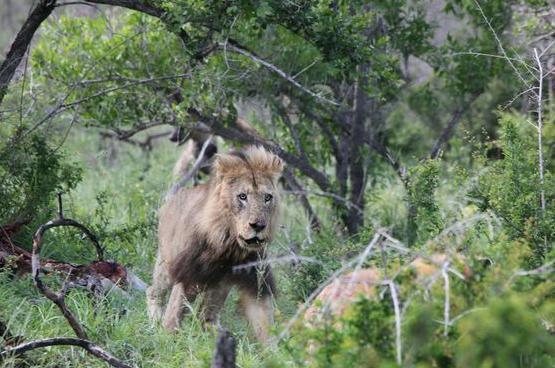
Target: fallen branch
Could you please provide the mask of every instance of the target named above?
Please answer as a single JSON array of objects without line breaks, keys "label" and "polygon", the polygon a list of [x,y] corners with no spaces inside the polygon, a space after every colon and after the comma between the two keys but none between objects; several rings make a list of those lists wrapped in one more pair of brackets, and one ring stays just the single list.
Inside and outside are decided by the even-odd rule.
[{"label": "fallen branch", "polygon": [[0,352],[0,361],[10,356],[18,356],[23,354],[26,352],[39,348],[54,346],[76,346],[82,348],[92,355],[106,362],[114,367],[121,368],[130,368],[133,367],[123,362],[92,342],[85,339],[62,337],[55,338],[52,338],[37,340],[15,346],[15,347],[6,349]]},{"label": "fallen branch", "polygon": [[[81,347],[89,353],[115,367],[126,368],[131,367],[90,341],[88,341],[87,334],[84,327],[76,317],[65,304],[65,298],[68,288],[74,283],[71,279],[71,272],[68,272],[68,277],[64,282],[60,291],[56,293],[43,283],[40,277],[42,269],[42,265],[40,259],[40,252],[44,234],[47,230],[55,227],[64,226],[76,227],[83,232],[94,245],[96,250],[98,259],[97,264],[103,262],[103,250],[93,233],[83,225],[73,220],[64,218],[62,204],[61,193],[58,193],[58,218],[40,226],[36,232],[33,239],[33,250],[31,256],[31,264],[33,279],[35,285],[41,293],[58,307],[68,322],[78,338],[59,337],[33,341],[0,351],[0,360],[8,356],[15,355],[21,355],[27,351],[42,347],[66,345]],[[9,240],[9,234],[5,230],[6,236]],[[16,247],[12,243],[11,247]]]},{"label": "fallen branch", "polygon": [[53,292],[50,288],[43,283],[40,277],[41,272],[40,251],[44,233],[49,229],[61,226],[71,226],[76,227],[82,231],[91,241],[94,245],[97,252],[98,259],[102,261],[103,255],[103,250],[95,236],[84,226],[71,219],[65,219],[63,216],[63,210],[61,196],[61,192],[58,195],[58,219],[49,221],[49,222],[40,226],[33,238],[33,248],[31,261],[32,271],[32,275],[35,285],[41,293],[57,305],[68,322],[78,337],[82,339],[87,339],[87,335],[84,328],[75,316],[67,307],[65,303],[65,297],[70,283],[66,280],[61,289],[58,293]]}]

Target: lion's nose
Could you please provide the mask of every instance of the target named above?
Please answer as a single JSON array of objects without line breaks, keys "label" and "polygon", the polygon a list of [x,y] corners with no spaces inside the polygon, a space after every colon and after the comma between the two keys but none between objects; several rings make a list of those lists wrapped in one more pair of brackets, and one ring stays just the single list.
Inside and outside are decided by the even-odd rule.
[{"label": "lion's nose", "polygon": [[249,224],[253,230],[254,229],[257,232],[259,232],[263,230],[266,226],[266,225],[265,221],[261,220],[254,222],[250,222]]}]

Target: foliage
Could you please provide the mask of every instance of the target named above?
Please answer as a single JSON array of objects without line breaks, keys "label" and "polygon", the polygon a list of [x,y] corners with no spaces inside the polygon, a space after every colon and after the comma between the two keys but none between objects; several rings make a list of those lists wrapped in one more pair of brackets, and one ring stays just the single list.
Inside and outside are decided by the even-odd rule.
[{"label": "foliage", "polygon": [[[529,243],[534,253],[531,265],[539,265],[551,250],[555,235],[555,209],[552,199],[555,195],[555,188],[551,169],[547,170],[543,188],[540,183],[538,169],[537,154],[533,137],[527,124],[517,115],[503,114],[501,118],[501,134],[498,144],[503,153],[503,159],[489,163],[487,172],[482,175],[476,188],[474,194],[482,210],[492,209],[506,224],[506,232],[513,238],[519,238]],[[545,191],[547,207],[543,211],[539,199],[540,189]]]},{"label": "foliage", "polygon": [[379,302],[372,301],[361,297],[350,307],[348,312],[340,321],[324,323],[322,327],[309,329],[299,333],[299,337],[287,342],[293,354],[299,354],[299,360],[306,359],[310,361],[310,366],[319,367],[331,366],[336,367],[356,367],[379,366],[383,362],[392,358],[393,348],[392,309],[386,295],[384,300]]},{"label": "foliage", "polygon": [[75,188],[81,177],[81,169],[67,161],[63,154],[55,148],[51,147],[44,136],[37,134],[32,135],[18,139],[17,142],[10,141],[0,144],[0,195],[2,202],[0,207],[0,224],[5,225],[17,222],[23,222],[32,220],[38,215],[49,213],[57,191],[69,191]]},{"label": "foliage", "polygon": [[407,229],[408,233],[407,237],[409,245],[416,242],[421,243],[433,236],[437,235],[443,227],[443,225],[435,197],[435,192],[439,184],[438,178],[439,170],[439,163],[435,160],[428,160],[413,168],[408,176],[408,203],[409,209]]},{"label": "foliage", "polygon": [[458,345],[456,355],[457,365],[461,367],[519,367],[523,366],[532,367],[548,367],[555,353],[554,340],[541,325],[535,313],[527,306],[525,301],[515,296],[492,300],[485,310],[478,311],[462,322],[460,327],[461,339]]}]

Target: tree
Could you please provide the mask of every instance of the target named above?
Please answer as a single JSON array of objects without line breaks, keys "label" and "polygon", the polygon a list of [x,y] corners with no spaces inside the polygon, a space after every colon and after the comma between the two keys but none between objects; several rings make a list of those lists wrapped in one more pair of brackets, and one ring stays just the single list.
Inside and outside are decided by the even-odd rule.
[{"label": "tree", "polygon": [[[233,142],[261,144],[280,155],[290,167],[285,176],[288,187],[301,195],[306,208],[313,214],[306,195],[313,193],[330,198],[330,203],[350,234],[356,234],[364,222],[365,194],[371,183],[370,174],[380,156],[398,172],[400,179],[409,186],[407,171],[388,146],[388,121],[394,111],[418,94],[428,96],[427,104],[435,101],[438,111],[446,111],[445,116],[435,113],[433,126],[442,129],[428,155],[437,159],[469,107],[488,86],[489,81],[497,77],[510,78],[502,60],[478,58],[472,55],[449,56],[457,50],[477,50],[481,53],[495,53],[497,41],[487,29],[492,26],[500,35],[510,20],[510,5],[502,1],[489,2],[482,11],[488,20],[494,13],[508,16],[488,23],[480,22],[481,14],[464,1],[449,1],[446,8],[460,16],[471,15],[470,25],[477,35],[469,37],[448,37],[444,45],[432,46],[433,27],[425,19],[424,2],[386,1],[305,1],[295,2],[238,0],[230,2],[181,0],[156,3],[136,0],[90,0],[89,4],[104,4],[128,8],[144,15],[128,15],[111,26],[110,13],[93,19],[61,18],[60,23],[50,25],[32,58],[41,79],[53,89],[68,91],[48,102],[49,111],[28,130],[33,130],[56,117],[67,117],[71,110],[80,121],[114,131],[116,137],[128,140],[137,132],[164,124],[213,133]],[[258,100],[269,111],[270,121],[253,122],[256,132],[238,123],[238,102]],[[411,57],[431,66],[435,72],[426,84],[413,83],[409,72]],[[65,4],[52,1],[37,4],[50,10]],[[33,32],[21,30],[25,37],[19,49],[27,47]],[[9,54],[3,65],[18,63],[18,57]],[[53,31],[64,36],[63,42],[52,43]],[[421,119],[429,118],[424,110],[420,115],[419,106],[414,109]],[[302,184],[296,178],[300,175],[312,181]],[[441,91],[430,93],[431,84]],[[410,117],[402,116],[403,123],[407,124]]]}]

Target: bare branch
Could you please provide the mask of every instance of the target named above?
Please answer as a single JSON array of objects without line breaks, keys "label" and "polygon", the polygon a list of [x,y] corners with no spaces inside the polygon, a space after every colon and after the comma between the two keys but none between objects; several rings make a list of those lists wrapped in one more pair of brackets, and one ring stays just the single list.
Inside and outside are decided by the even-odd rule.
[{"label": "bare branch", "polygon": [[[543,80],[544,76],[542,63],[540,57],[536,48],[534,48],[534,52],[535,60],[537,64],[539,76],[538,86],[537,101],[537,122],[536,126],[537,130],[538,152],[539,178],[540,176],[540,201],[541,205],[542,213],[545,213],[546,206],[544,186],[544,164],[542,148],[542,140],[543,120],[542,116]],[[542,56],[545,51],[545,49],[542,53]]]},{"label": "bare branch", "polygon": [[52,220],[47,223],[40,226],[33,238],[32,267],[32,273],[34,282],[39,291],[58,306],[64,316],[68,321],[70,325],[78,337],[83,339],[87,339],[87,335],[83,327],[77,319],[65,304],[65,296],[68,284],[65,282],[60,293],[55,293],[43,283],[40,277],[41,266],[40,259],[40,253],[43,236],[47,230],[54,227],[65,226],[77,227],[80,230],[89,238],[94,245],[97,252],[98,261],[103,259],[103,250],[95,236],[84,226],[71,219],[65,219],[63,216],[61,202],[61,194],[58,194],[59,212],[59,219]]},{"label": "bare branch", "polygon": [[0,361],[5,358],[11,356],[16,356],[21,355],[31,350],[39,348],[54,346],[76,346],[82,348],[92,355],[106,362],[114,367],[121,368],[130,368],[132,367],[109,353],[97,345],[85,339],[64,337],[58,337],[54,338],[50,338],[32,341],[15,346],[2,351],[0,351]]},{"label": "bare branch", "polygon": [[528,87],[528,83],[523,77],[519,71],[513,63],[511,58],[509,58],[507,54],[499,37],[495,31],[489,20],[485,14],[478,0],[473,0],[478,9],[482,17],[493,35],[502,54],[505,59],[509,64],[516,74],[526,87]]},{"label": "bare branch", "polygon": [[395,171],[403,183],[406,184],[406,167],[402,166],[400,162],[389,149],[389,148],[382,143],[371,136],[367,136],[365,139],[366,144],[373,149],[388,162]]},{"label": "bare branch", "polygon": [[114,132],[100,132],[100,137],[114,139],[139,147],[144,150],[148,151],[152,150],[153,146],[153,141],[164,137],[172,135],[172,131],[167,131],[165,132],[149,135],[142,141],[137,140],[132,138],[128,138],[123,135],[119,135]]},{"label": "bare branch", "polygon": [[450,287],[448,271],[449,265],[449,261],[446,261],[442,267],[441,271],[444,282],[444,292],[445,296],[444,309],[444,337],[447,337],[449,329],[450,323]]},{"label": "bare branch", "polygon": [[395,318],[395,323],[396,339],[395,337],[396,345],[396,360],[398,365],[402,366],[402,352],[401,329],[401,319],[400,306],[399,299],[397,293],[396,286],[393,280],[384,280],[383,284],[387,285],[389,288],[391,296],[393,302]]}]

